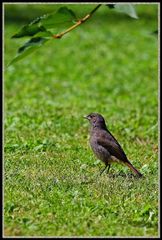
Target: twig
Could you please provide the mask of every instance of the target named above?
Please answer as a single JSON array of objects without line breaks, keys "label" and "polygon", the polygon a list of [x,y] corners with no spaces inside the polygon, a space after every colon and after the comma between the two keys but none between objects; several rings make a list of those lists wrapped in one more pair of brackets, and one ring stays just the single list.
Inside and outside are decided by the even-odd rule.
[{"label": "twig", "polygon": [[89,14],[88,14],[83,18],[77,21],[78,22],[63,32],[60,33],[52,36],[52,37],[58,39],[56,38],[60,38],[67,33],[71,31],[86,21],[90,18],[93,14],[102,4],[97,5]]}]

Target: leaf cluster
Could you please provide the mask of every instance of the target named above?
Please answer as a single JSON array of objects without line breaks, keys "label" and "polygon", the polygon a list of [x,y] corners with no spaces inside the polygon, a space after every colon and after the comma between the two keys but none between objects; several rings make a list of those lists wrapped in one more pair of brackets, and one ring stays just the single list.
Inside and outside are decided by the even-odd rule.
[{"label": "leaf cluster", "polygon": [[[56,12],[44,15],[37,18],[30,23],[22,27],[17,33],[12,36],[12,38],[18,38],[31,37],[26,43],[17,50],[17,54],[10,63],[9,65],[10,65],[20,60],[39,48],[43,46],[48,40],[51,40],[55,38],[60,38],[66,33],[72,30],[76,27],[81,24],[86,20],[91,17],[92,13],[93,13],[103,4],[100,4],[92,10],[90,14],[86,14],[88,15],[82,19],[77,19],[77,17],[73,10],[72,10],[65,6],[58,9]],[[114,9],[115,11],[124,13],[128,15],[133,18],[138,18],[135,10],[132,4],[106,4],[106,6],[110,9]],[[66,30],[64,29],[68,29],[60,35],[57,33],[60,31]]]}]

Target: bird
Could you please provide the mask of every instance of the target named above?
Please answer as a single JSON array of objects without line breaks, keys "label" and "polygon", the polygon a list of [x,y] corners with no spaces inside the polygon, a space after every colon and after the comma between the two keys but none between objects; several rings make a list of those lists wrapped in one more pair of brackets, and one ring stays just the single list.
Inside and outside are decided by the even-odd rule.
[{"label": "bird", "polygon": [[126,165],[137,177],[141,177],[143,176],[132,164],[128,159],[124,151],[121,146],[115,138],[108,129],[106,125],[104,117],[101,114],[97,113],[91,113],[86,116],[83,117],[89,120],[91,126],[90,131],[90,137],[89,139],[90,145],[94,153],[98,159],[105,163],[105,167],[101,170],[100,175],[107,169],[107,173],[109,172],[111,164],[115,162]]}]

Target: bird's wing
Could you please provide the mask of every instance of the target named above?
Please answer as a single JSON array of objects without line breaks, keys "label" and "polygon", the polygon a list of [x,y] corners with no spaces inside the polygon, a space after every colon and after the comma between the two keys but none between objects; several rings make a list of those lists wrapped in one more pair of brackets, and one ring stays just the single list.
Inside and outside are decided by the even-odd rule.
[{"label": "bird's wing", "polygon": [[111,134],[112,133],[104,132],[103,132],[99,138],[97,140],[98,144],[102,146],[107,149],[110,153],[111,155],[124,162],[128,162],[128,160],[126,156],[126,155],[121,147],[117,141]]}]

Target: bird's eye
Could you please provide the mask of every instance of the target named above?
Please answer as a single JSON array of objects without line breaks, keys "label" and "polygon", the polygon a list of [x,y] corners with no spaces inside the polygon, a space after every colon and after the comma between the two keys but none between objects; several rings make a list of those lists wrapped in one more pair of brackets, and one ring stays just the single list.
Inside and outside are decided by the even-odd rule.
[{"label": "bird's eye", "polygon": [[96,116],[92,116],[91,119],[94,121],[96,121]]}]

